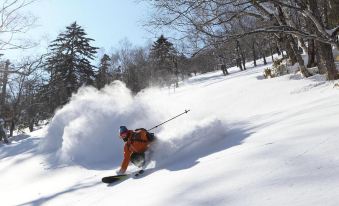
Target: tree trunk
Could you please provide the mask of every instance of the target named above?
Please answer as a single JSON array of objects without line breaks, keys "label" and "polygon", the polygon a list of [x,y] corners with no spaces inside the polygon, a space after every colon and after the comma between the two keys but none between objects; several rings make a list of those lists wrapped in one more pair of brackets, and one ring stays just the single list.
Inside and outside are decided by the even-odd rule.
[{"label": "tree trunk", "polygon": [[301,74],[302,72],[303,76],[307,78],[308,77],[312,76],[312,75],[307,69],[304,63],[304,59],[303,61],[301,54],[294,50],[294,48],[298,48],[296,43],[292,36],[290,35],[288,35],[287,38],[289,41],[289,43],[294,53],[298,63],[299,63]]},{"label": "tree trunk", "polygon": [[314,40],[308,40],[308,50],[307,48],[308,56],[308,61],[307,68],[310,68],[316,66],[315,57],[315,49]]},{"label": "tree trunk", "polygon": [[254,39],[252,42],[252,49],[253,59],[254,67],[256,67],[257,66],[256,61],[257,56],[256,58],[255,44]]},{"label": "tree trunk", "polygon": [[[239,59],[240,60],[239,67],[241,71],[245,70],[243,69],[241,63],[242,57],[241,59],[242,55],[241,57],[240,47],[240,43],[237,39],[236,41],[236,45],[237,59]],[[237,63],[238,65],[238,60]]]},{"label": "tree trunk", "polygon": [[280,48],[279,47],[279,43],[276,41],[275,43],[277,55],[278,53],[279,57],[282,53]]},{"label": "tree trunk", "polygon": [[270,53],[272,61],[273,63],[274,60],[273,55],[273,51],[272,46],[270,40],[269,43]]},{"label": "tree trunk", "polygon": [[[285,43],[287,55],[288,55],[291,61],[292,65],[298,62],[299,64],[302,63],[300,66],[301,66],[301,68],[304,63],[299,59],[303,60],[302,59],[299,53],[296,51],[297,45],[295,42],[295,41],[291,35],[289,35],[283,34],[281,40]],[[275,6],[278,12],[278,20],[280,25],[287,25],[287,24],[283,10],[280,6],[276,5]]]},{"label": "tree trunk", "polygon": [[319,61],[318,63],[319,69],[321,72],[322,73],[326,73],[328,81],[329,80],[333,80],[338,79],[338,72],[335,65],[333,55],[332,48],[330,44],[328,44],[321,42],[316,41],[316,44],[318,49],[317,50],[319,54]]},{"label": "tree trunk", "polygon": [[267,63],[266,59],[265,54],[263,55],[264,65],[267,65]]},{"label": "tree trunk", "polygon": [[34,128],[34,119],[33,119],[29,121],[29,131],[32,132],[33,132]]},{"label": "tree trunk", "polygon": [[241,47],[240,48],[240,44],[239,46],[241,57],[241,58],[243,65],[244,70],[246,70],[246,64],[245,66],[246,62],[246,61],[244,53]]},{"label": "tree trunk", "polygon": [[256,43],[257,45],[260,56],[263,58],[264,64],[265,65],[267,65],[266,57],[265,56],[265,52],[262,51],[264,50],[262,50],[260,45],[257,44],[259,43]]},{"label": "tree trunk", "polygon": [[241,58],[237,57],[236,61],[237,67],[239,67],[242,72],[243,70],[242,66],[242,62]]},{"label": "tree trunk", "polygon": [[15,128],[15,124],[14,119],[11,120],[10,131],[10,137],[14,136],[13,135],[13,134]]},{"label": "tree trunk", "polygon": [[323,0],[323,19],[325,20],[323,20],[325,28],[327,28],[328,30],[329,26],[328,11],[328,0]]},{"label": "tree trunk", "polygon": [[[318,64],[319,66],[319,70],[323,72],[324,71],[326,70],[328,80],[334,80],[338,78],[338,73],[336,69],[336,64],[335,66],[333,55],[332,48],[330,44],[322,43],[324,42],[315,41],[317,46],[317,51],[319,55],[319,60]],[[322,25],[318,25],[318,26],[325,27],[322,22],[323,22],[321,18],[321,14],[316,0],[309,0],[309,7],[315,17]]]},{"label": "tree trunk", "polygon": [[294,65],[297,61],[298,63],[297,55],[293,48],[293,46],[292,46],[290,41],[294,41],[292,37],[291,39],[293,40],[290,40],[290,39],[286,37],[285,39],[284,37],[286,51],[287,55],[288,56],[290,60],[292,65]]},{"label": "tree trunk", "polygon": [[[7,88],[8,78],[9,71],[9,67],[10,63],[8,59],[5,64],[4,72],[3,73],[2,86],[2,90],[0,102],[0,108],[4,108],[5,104]],[[1,113],[4,111],[0,111]]]}]

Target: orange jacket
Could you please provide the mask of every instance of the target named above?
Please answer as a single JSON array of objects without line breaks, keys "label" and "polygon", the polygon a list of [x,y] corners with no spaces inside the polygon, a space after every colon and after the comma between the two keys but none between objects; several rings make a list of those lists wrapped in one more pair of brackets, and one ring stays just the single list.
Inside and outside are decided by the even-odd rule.
[{"label": "orange jacket", "polygon": [[136,131],[128,130],[127,139],[128,137],[128,139],[124,146],[124,158],[121,164],[121,167],[120,172],[124,173],[126,171],[129,164],[131,155],[134,153],[141,153],[145,152],[148,148],[150,144],[150,142],[149,142],[145,131],[141,130]]}]

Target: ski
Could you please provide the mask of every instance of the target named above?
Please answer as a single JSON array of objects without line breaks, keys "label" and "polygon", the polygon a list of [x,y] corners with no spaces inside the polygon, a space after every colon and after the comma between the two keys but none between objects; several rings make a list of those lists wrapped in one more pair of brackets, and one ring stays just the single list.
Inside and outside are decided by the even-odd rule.
[{"label": "ski", "polygon": [[129,178],[130,177],[140,177],[144,172],[144,170],[140,170],[134,173],[128,174],[116,175],[103,177],[101,181],[104,183],[110,184],[115,183],[121,181],[123,181]]},{"label": "ski", "polygon": [[127,174],[122,174],[124,175],[119,175],[109,176],[103,177],[102,180],[103,183],[107,183],[110,184],[115,182],[124,180],[128,178],[130,176]]}]

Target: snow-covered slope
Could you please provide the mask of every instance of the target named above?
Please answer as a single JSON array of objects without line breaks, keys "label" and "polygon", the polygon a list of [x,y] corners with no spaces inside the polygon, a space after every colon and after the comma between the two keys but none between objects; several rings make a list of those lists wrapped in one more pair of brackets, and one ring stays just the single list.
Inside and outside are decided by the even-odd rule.
[{"label": "snow-covered slope", "polygon": [[[288,75],[272,79],[263,79],[262,74],[267,65],[240,72],[234,68],[230,69],[231,75],[224,76],[218,71],[197,76],[185,81],[175,90],[153,88],[145,91],[134,97],[122,83],[117,82],[99,91],[92,88],[84,88],[75,95],[70,103],[58,111],[48,127],[25,136],[16,136],[11,145],[0,145],[0,183],[1,205],[146,205],[167,206],[178,205],[258,205],[262,206],[283,205],[339,205],[339,100],[339,87],[333,87],[334,82],[326,82],[322,76],[316,76],[303,80],[298,74]],[[159,140],[155,147],[153,161],[142,178],[125,180],[117,184],[108,186],[100,182],[101,177],[114,174],[120,163],[122,156],[122,143],[117,137],[118,125],[125,125],[131,128],[149,128],[183,111],[190,108],[191,112],[176,119],[155,130]],[[130,165],[129,172],[137,169]]]}]

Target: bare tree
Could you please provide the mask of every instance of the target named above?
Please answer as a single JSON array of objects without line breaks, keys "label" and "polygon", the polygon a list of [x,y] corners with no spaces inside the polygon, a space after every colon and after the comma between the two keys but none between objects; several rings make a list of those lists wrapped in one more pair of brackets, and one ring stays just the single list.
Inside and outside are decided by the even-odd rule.
[{"label": "bare tree", "polygon": [[[17,36],[26,32],[35,24],[36,18],[28,14],[22,13],[22,10],[27,6],[33,3],[36,0],[7,0],[1,2],[0,9],[0,50],[4,51],[10,49],[24,49],[33,46],[33,44],[26,41],[24,42],[18,39],[17,40]],[[3,113],[5,109],[5,104],[7,92],[8,76],[12,73],[18,72],[9,68],[9,60],[0,67],[0,82],[2,87],[0,97],[0,112]]]},{"label": "bare tree", "polygon": [[[331,49],[331,45],[339,48],[339,43],[336,36],[339,32],[339,25],[334,25],[332,29],[326,28],[326,18],[321,17],[327,14],[330,7],[323,7],[328,4],[323,1],[307,0],[263,0],[259,1],[243,0],[206,0],[190,1],[180,0],[176,1],[166,0],[149,0],[150,3],[157,8],[157,12],[149,24],[157,27],[166,27],[173,28],[182,33],[184,38],[189,38],[193,35],[201,37],[196,39],[200,41],[203,47],[207,48],[217,42],[223,42],[241,38],[248,35],[263,33],[275,35],[280,40],[292,61],[299,63],[301,71],[306,77],[311,75],[307,70],[303,60],[298,50],[298,41],[303,48],[306,48],[305,40],[311,40],[316,41],[319,48],[318,54],[320,58],[318,63],[322,64],[326,71],[329,80],[336,79],[337,76]],[[232,24],[246,18],[247,23],[251,19],[256,21],[257,23],[251,25],[250,29],[234,32]]]},{"label": "bare tree", "polygon": [[42,84],[43,79],[42,70],[43,60],[43,56],[34,58],[28,57],[21,60],[15,68],[16,73],[12,75],[11,80],[9,84],[10,97],[9,108],[10,113],[7,118],[11,120],[10,132],[10,136],[12,136],[16,125],[19,122],[24,125],[29,127],[32,131],[35,120],[35,116],[40,112],[36,101],[34,101],[38,89]]},{"label": "bare tree", "polygon": [[28,48],[33,46],[32,42],[28,41],[23,41],[15,37],[26,32],[33,26],[36,21],[36,18],[29,14],[21,12],[24,8],[36,1],[37,0],[5,0],[0,7],[0,36],[1,34],[0,43],[0,50],[17,49],[23,49]]}]

